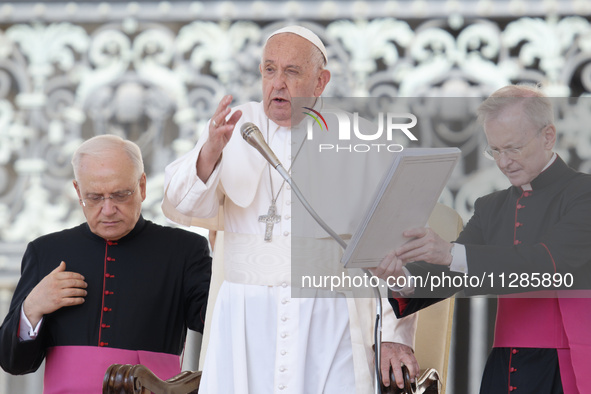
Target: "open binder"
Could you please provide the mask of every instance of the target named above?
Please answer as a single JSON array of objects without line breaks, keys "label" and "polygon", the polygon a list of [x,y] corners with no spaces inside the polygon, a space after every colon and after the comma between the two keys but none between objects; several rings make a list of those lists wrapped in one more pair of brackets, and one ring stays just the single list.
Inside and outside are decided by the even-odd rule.
[{"label": "open binder", "polygon": [[408,241],[402,234],[409,229],[425,226],[434,207],[459,159],[461,153],[458,148],[407,148],[395,156],[390,166],[385,173],[366,212],[346,248],[341,260],[346,268],[375,268],[388,253]]}]

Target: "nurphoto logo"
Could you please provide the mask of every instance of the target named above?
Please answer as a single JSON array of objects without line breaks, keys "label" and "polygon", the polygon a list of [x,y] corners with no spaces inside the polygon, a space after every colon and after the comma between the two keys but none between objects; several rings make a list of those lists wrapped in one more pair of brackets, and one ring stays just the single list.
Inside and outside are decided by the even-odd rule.
[{"label": "nurphoto logo", "polygon": [[322,115],[317,111],[311,108],[307,107],[303,107],[303,108],[313,112],[313,113],[317,115],[318,116],[315,116],[307,112],[302,112],[305,114],[309,116],[315,120],[322,130],[323,130],[323,127],[318,118],[320,118],[324,124],[326,128],[327,132],[328,130],[328,126],[326,121]]},{"label": "nurphoto logo", "polygon": [[[312,112],[302,112],[311,118],[307,123],[307,140],[314,140],[314,124],[318,124],[321,130],[329,131],[328,122],[331,123],[330,133],[335,129],[331,126],[336,124],[338,131],[336,131],[339,143],[320,143],[318,147],[319,152],[365,152],[386,150],[390,152],[400,152],[404,149],[403,145],[396,143],[390,143],[396,134],[401,133],[411,141],[418,141],[417,137],[409,130],[417,124],[417,117],[411,113],[378,113],[377,124],[377,130],[374,124],[360,117],[358,112],[351,113],[335,108],[329,108],[323,109],[324,117],[320,112],[308,107],[302,107]],[[362,143],[358,144],[348,143],[353,140],[372,141],[375,143]],[[329,122],[325,118],[329,118]],[[386,143],[384,142],[384,134]]]}]

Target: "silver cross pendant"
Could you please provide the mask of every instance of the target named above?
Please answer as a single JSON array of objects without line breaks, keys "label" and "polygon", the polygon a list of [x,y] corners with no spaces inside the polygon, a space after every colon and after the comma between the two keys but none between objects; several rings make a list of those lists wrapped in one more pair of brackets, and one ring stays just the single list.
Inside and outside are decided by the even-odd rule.
[{"label": "silver cross pendant", "polygon": [[278,211],[274,202],[269,206],[269,209],[267,215],[260,215],[258,221],[266,224],[264,240],[268,242],[272,241],[272,236],[274,225],[275,223],[279,223],[281,221],[281,217],[275,213]]}]

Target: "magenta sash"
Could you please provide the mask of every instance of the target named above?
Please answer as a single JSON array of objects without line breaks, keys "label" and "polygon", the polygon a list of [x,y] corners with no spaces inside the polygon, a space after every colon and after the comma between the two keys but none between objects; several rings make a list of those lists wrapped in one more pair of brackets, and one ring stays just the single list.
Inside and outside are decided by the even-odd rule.
[{"label": "magenta sash", "polygon": [[591,393],[591,376],[588,372],[591,368],[591,336],[589,332],[591,325],[591,298],[511,298],[499,297],[495,333],[494,347],[512,347],[557,348],[561,377],[565,394]]},{"label": "magenta sash", "polygon": [[494,347],[519,347],[542,348],[568,348],[568,340],[564,330],[560,309],[556,298],[513,298],[499,297],[495,330]]},{"label": "magenta sash", "polygon": [[102,347],[84,346],[61,346],[49,348],[47,353],[44,380],[44,394],[65,394],[69,393],[86,394],[96,394],[102,392],[102,384],[105,373],[111,364],[143,364],[162,380],[167,380],[181,372],[179,356],[170,354],[145,351],[136,351]]},{"label": "magenta sash", "polygon": [[[563,371],[563,364],[569,364],[571,376],[576,379],[569,385],[574,388],[569,390],[563,379],[563,386],[565,394],[576,393],[591,393],[591,358],[591,298],[559,298],[558,300],[569,345],[569,359],[560,358],[561,354],[559,350],[559,359],[562,377]],[[591,294],[587,291],[585,292],[579,292],[587,297]]]}]

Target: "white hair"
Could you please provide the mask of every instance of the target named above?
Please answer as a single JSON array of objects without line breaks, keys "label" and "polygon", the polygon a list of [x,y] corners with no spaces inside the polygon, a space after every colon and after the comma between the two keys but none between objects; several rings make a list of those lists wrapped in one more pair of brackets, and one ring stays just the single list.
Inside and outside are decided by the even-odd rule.
[{"label": "white hair", "polygon": [[501,88],[496,91],[480,105],[477,111],[478,115],[478,119],[482,124],[490,117],[495,117],[502,112],[506,108],[520,105],[525,116],[535,125],[539,128],[554,123],[554,114],[551,101],[541,90],[537,85],[511,85]]},{"label": "white hair", "polygon": [[108,152],[118,151],[124,151],[131,160],[135,168],[136,177],[138,178],[144,173],[144,166],[141,151],[138,145],[131,141],[127,140],[115,135],[100,135],[91,138],[82,143],[78,148],[74,154],[71,162],[73,167],[75,180],[77,178],[78,172],[82,158],[85,156],[90,156],[99,157]]}]

